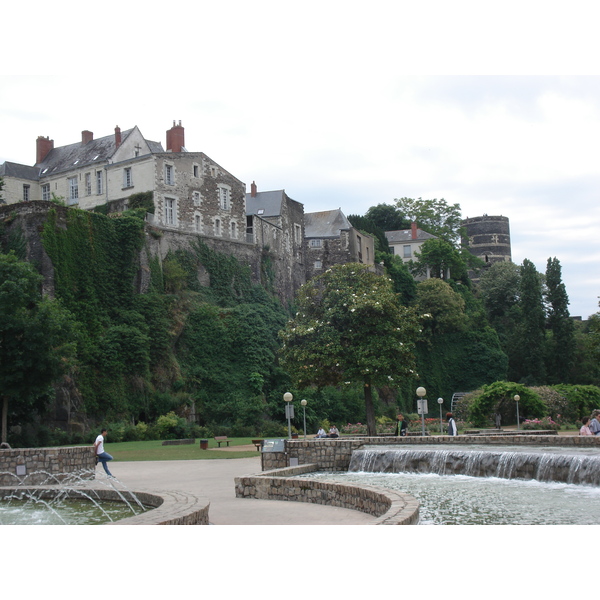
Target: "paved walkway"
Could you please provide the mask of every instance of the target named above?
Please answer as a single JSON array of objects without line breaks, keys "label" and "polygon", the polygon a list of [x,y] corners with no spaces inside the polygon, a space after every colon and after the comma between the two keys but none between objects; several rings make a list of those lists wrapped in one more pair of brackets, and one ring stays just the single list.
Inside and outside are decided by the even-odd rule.
[{"label": "paved walkway", "polygon": [[[110,463],[111,471],[121,484],[131,491],[145,491],[149,492],[172,491],[186,492],[208,499],[210,503],[209,516],[210,523],[216,525],[350,525],[373,524],[375,517],[353,510],[306,503],[235,498],[234,478],[238,476],[259,473],[261,469],[259,456],[251,458],[202,460],[114,462]],[[98,481],[105,476],[99,465],[95,470]]]}]

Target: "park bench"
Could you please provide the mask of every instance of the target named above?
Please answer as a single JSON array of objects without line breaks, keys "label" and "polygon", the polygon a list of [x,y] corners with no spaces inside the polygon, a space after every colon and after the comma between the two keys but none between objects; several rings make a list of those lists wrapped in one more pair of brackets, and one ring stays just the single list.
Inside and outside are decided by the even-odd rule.
[{"label": "park bench", "polygon": [[215,436],[214,438],[216,442],[217,442],[219,449],[222,443],[226,443],[227,445],[227,447],[229,447],[230,441],[227,437],[228,436]]},{"label": "park bench", "polygon": [[264,440],[262,439],[253,439],[252,442],[256,447],[257,451],[260,451]]}]

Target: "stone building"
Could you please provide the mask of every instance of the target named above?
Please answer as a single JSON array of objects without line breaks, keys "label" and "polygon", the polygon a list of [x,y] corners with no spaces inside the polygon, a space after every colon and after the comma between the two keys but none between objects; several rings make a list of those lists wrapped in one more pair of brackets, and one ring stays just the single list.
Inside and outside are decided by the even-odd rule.
[{"label": "stone building", "polygon": [[[483,215],[478,217],[464,219],[461,224],[465,232],[462,242],[474,256],[478,257],[485,263],[483,267],[484,270],[497,262],[512,262],[509,221],[508,217]],[[469,277],[475,283],[479,282],[483,270],[479,269],[476,271],[469,271]]]},{"label": "stone building", "polygon": [[[252,181],[250,193],[246,193],[246,236],[260,249],[280,265],[279,270],[287,274],[285,278],[290,287],[288,296],[292,298],[297,290],[306,282],[304,229],[305,217],[303,204],[292,199],[282,190],[259,192],[256,183]],[[279,285],[286,285],[282,279]]]},{"label": "stone building", "polygon": [[340,209],[305,214],[305,237],[307,245],[306,251],[307,255],[306,266],[307,280],[333,265],[354,262],[368,265],[374,268],[375,240],[373,236],[361,232],[354,228]]}]

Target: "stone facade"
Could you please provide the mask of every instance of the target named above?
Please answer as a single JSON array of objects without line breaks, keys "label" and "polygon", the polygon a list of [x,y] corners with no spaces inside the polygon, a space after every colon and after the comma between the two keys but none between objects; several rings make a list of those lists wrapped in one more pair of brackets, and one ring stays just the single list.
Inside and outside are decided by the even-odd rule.
[{"label": "stone facade", "polygon": [[417,524],[419,519],[419,503],[415,498],[409,495],[371,486],[362,486],[329,482],[307,478],[296,478],[295,476],[318,470],[316,465],[304,465],[304,466],[281,469],[263,474],[245,476],[235,478],[236,497],[285,501],[308,502],[357,510],[378,517],[373,524],[378,525],[404,525]]},{"label": "stone facade", "polygon": [[0,485],[4,486],[17,484],[26,485],[41,485],[61,482],[72,477],[76,474],[83,479],[93,479],[95,471],[95,459],[92,446],[74,447],[33,448],[15,449],[0,449]]},{"label": "stone facade", "polygon": [[372,437],[302,440],[285,440],[285,453],[262,453],[279,455],[268,461],[263,460],[263,469],[275,463],[281,468],[282,464],[315,465],[313,470],[339,472],[348,470],[353,451],[367,445],[456,445],[481,444],[491,447],[495,446],[521,445],[563,447],[587,447],[600,448],[600,438],[593,436],[579,436],[535,435],[532,431],[532,435],[476,435],[408,437]]},{"label": "stone facade", "polygon": [[[481,259],[487,267],[496,262],[511,262],[511,246],[509,220],[507,217],[485,215],[480,217],[468,218],[460,222],[466,233],[462,242],[473,255]],[[472,280],[477,282],[480,278],[474,273],[468,273]]]},{"label": "stone facade", "polygon": [[365,264],[376,270],[374,259],[375,255],[375,241],[373,236],[360,232],[352,226],[340,209],[313,213],[305,214],[306,268],[307,280],[322,273],[330,267],[337,264],[356,263]]}]

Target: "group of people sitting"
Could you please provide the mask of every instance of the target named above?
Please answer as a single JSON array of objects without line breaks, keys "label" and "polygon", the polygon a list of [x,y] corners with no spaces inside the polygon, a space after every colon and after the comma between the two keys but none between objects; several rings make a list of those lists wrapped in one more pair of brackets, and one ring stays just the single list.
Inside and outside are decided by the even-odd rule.
[{"label": "group of people sitting", "polygon": [[329,430],[329,431],[328,435],[323,428],[324,427],[320,427],[319,430],[316,435],[316,438],[338,438],[340,434],[339,435],[339,431],[335,425],[332,425]]},{"label": "group of people sitting", "polygon": [[[398,413],[396,427],[394,435],[397,436],[406,436],[408,431],[408,424],[403,415]],[[323,428],[324,427],[320,427],[315,437],[318,438],[338,438],[340,434],[335,425],[332,425],[327,434]],[[446,419],[448,423],[448,435],[456,436],[458,433],[456,423],[451,412],[446,414]],[[600,433],[600,421],[598,424]],[[598,412],[600,416],[600,411],[598,411]]]},{"label": "group of people sitting", "polygon": [[588,416],[582,418],[582,425],[579,432],[579,435],[600,435],[600,410],[594,410],[591,415],[591,417],[586,417]]}]

